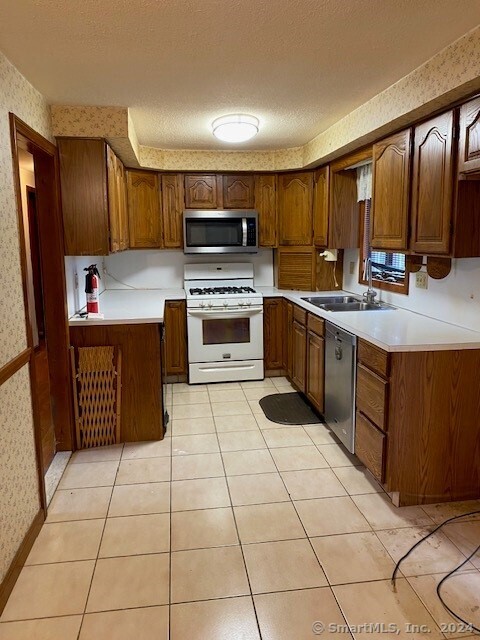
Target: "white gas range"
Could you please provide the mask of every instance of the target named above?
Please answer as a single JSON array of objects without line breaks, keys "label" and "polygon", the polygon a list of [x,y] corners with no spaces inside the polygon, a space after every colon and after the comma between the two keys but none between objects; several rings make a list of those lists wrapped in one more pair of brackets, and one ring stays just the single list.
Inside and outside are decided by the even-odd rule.
[{"label": "white gas range", "polygon": [[184,287],[186,292],[189,366],[189,383],[219,382],[264,379],[263,348],[263,296],[253,288],[253,265],[244,263],[219,263],[217,264],[186,265],[184,272]]}]

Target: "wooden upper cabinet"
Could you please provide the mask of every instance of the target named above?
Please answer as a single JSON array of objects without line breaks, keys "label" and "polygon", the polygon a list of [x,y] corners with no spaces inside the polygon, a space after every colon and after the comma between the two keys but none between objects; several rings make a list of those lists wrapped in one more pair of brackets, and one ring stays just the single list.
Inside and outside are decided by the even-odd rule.
[{"label": "wooden upper cabinet", "polygon": [[127,190],[126,175],[126,171],[122,162],[117,158],[116,174],[117,178],[116,182],[117,188],[117,198],[119,210],[120,230],[120,250],[124,250],[129,248],[129,238],[128,215]]},{"label": "wooden upper cabinet", "polygon": [[110,252],[109,235],[109,223],[106,143],[100,139],[59,138],[57,142],[59,158],[65,249],[65,255],[98,255],[105,256]]},{"label": "wooden upper cabinet", "polygon": [[292,174],[281,174],[278,178],[278,204],[279,226],[279,245],[308,246],[312,245],[313,237],[312,203],[313,181],[313,172],[303,172]]},{"label": "wooden upper cabinet", "polygon": [[461,173],[466,173],[474,171],[480,172],[480,96],[460,107],[460,127],[459,148],[458,171]]},{"label": "wooden upper cabinet", "polygon": [[453,164],[454,150],[454,111],[449,111],[416,127],[414,134],[414,153],[412,187],[412,228],[411,247],[415,252],[423,254],[448,254],[450,247],[450,237],[452,221]]},{"label": "wooden upper cabinet", "polygon": [[224,209],[253,209],[254,205],[254,175],[223,175],[223,205]]},{"label": "wooden upper cabinet", "polygon": [[108,192],[109,225],[110,233],[110,252],[115,252],[127,249],[129,245],[128,220],[126,185],[126,177],[124,165],[107,144],[107,170]]},{"label": "wooden upper cabinet", "polygon": [[158,174],[154,172],[127,170],[127,177],[128,209],[130,244],[130,248],[161,248],[161,220],[159,179]]},{"label": "wooden upper cabinet", "polygon": [[116,252],[120,250],[121,237],[120,194],[118,186],[118,164],[116,156],[108,144],[106,148],[107,158],[107,171],[108,193],[109,226],[110,234],[110,252]]},{"label": "wooden upper cabinet", "polygon": [[315,246],[324,248],[328,247],[329,199],[329,166],[326,166],[314,172],[313,210],[313,220],[314,242]]},{"label": "wooden upper cabinet", "polygon": [[216,209],[219,203],[217,183],[217,176],[214,174],[192,175],[185,175],[185,208],[190,209]]},{"label": "wooden upper cabinet", "polygon": [[163,245],[165,249],[183,248],[183,223],[184,193],[183,174],[163,174],[161,178],[162,204],[163,238]]},{"label": "wooden upper cabinet", "polygon": [[254,203],[255,208],[258,212],[259,217],[258,222],[258,228],[259,246],[266,247],[277,247],[277,208],[276,204],[277,178],[276,174],[261,174],[255,175],[254,194],[255,194]]},{"label": "wooden upper cabinet", "polygon": [[373,145],[373,173],[371,226],[371,246],[376,249],[388,249],[394,251],[404,251],[408,249],[409,207],[411,148],[411,129],[393,135]]}]

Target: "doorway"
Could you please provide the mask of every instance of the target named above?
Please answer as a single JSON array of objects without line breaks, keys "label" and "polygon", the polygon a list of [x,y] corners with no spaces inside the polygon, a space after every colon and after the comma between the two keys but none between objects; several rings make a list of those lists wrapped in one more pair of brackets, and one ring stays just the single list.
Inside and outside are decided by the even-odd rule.
[{"label": "doorway", "polygon": [[66,298],[63,240],[63,228],[60,209],[57,153],[56,146],[38,134],[14,115],[10,115],[14,178],[16,185],[23,287],[27,324],[27,339],[30,352],[30,377],[41,502],[45,512],[48,504],[45,488],[45,476],[57,452],[74,450],[69,353],[69,339]]}]

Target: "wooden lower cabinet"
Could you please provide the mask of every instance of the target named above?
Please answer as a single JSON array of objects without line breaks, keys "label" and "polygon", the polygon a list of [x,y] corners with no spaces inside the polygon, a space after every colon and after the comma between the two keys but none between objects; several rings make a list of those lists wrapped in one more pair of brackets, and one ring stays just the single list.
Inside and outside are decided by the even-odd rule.
[{"label": "wooden lower cabinet", "polygon": [[396,352],[388,353],[365,341],[359,339],[357,374],[355,453],[387,490],[396,494],[400,505],[410,505],[458,500],[478,499],[480,495],[480,467],[478,463],[480,452],[480,388],[476,373],[480,368],[480,349],[439,351]]},{"label": "wooden lower cabinet", "polygon": [[165,335],[165,359],[166,357],[165,370],[166,376],[185,376],[186,380],[188,366],[187,361],[187,344],[186,321],[186,304],[184,300],[178,301],[167,301],[165,304],[164,323]]},{"label": "wooden lower cabinet", "polygon": [[324,366],[325,344],[324,338],[309,330],[307,336],[307,369],[306,394],[308,398],[321,414],[324,410]]},{"label": "wooden lower cabinet", "polygon": [[70,342],[75,348],[82,347],[112,345],[120,348],[122,353],[121,425],[120,436],[122,442],[153,440],[163,439],[163,422],[160,326],[156,324],[139,324],[137,325],[105,325],[81,327],[70,327]]},{"label": "wooden lower cabinet", "polygon": [[307,339],[307,331],[305,326],[294,320],[292,327],[292,381],[299,391],[304,393],[306,390],[306,361]]},{"label": "wooden lower cabinet", "polygon": [[271,375],[272,372],[282,371],[284,367],[285,356],[284,355],[285,348],[284,329],[284,302],[282,298],[278,297],[274,298],[264,298],[264,363],[265,375]]},{"label": "wooden lower cabinet", "polygon": [[293,365],[293,303],[285,301],[284,316],[284,322],[286,338],[285,361],[285,366],[284,366],[288,378],[292,379]]},{"label": "wooden lower cabinet", "polygon": [[356,417],[355,446],[355,454],[359,459],[371,472],[379,482],[384,482],[386,440],[387,436],[364,416],[364,415],[357,410]]},{"label": "wooden lower cabinet", "polygon": [[357,369],[357,379],[356,402],[357,409],[363,413],[382,430],[387,430],[388,408],[388,382],[383,379],[362,364],[358,364]]}]

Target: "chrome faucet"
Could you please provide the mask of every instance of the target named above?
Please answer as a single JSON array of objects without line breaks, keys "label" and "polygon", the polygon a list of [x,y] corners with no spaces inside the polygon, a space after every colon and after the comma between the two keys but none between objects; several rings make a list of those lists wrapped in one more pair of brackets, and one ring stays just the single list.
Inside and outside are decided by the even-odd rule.
[{"label": "chrome faucet", "polygon": [[367,303],[375,303],[375,298],[377,294],[373,287],[373,277],[372,260],[369,256],[365,261],[365,266],[366,274],[368,278],[368,287],[367,291],[363,293],[363,297]]}]

